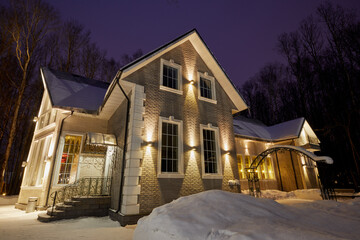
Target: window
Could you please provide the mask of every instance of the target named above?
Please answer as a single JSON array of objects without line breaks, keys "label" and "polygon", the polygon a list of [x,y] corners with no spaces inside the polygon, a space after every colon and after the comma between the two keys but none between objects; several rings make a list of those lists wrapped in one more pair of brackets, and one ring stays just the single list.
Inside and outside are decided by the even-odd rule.
[{"label": "window", "polygon": [[50,109],[52,110],[49,110],[40,116],[38,121],[39,121],[37,128],[37,130],[39,130],[55,122],[57,113],[58,112],[54,109]]},{"label": "window", "polygon": [[[260,179],[274,179],[274,173],[273,168],[272,161],[270,157],[266,157],[261,163],[255,171],[256,176]],[[237,157],[238,161],[239,177],[243,179],[247,178],[246,174],[243,174],[247,171],[250,172],[250,170],[245,168],[249,168],[252,162],[256,157],[256,156],[251,157],[246,155],[247,156],[238,155]]]},{"label": "window", "polygon": [[242,155],[237,155],[237,162],[239,174],[239,178],[241,179],[245,179],[247,178],[246,173],[244,162],[244,159]]},{"label": "window", "polygon": [[39,130],[55,122],[57,113],[58,112],[54,109],[52,109],[51,103],[48,95],[46,91],[45,92],[43,98],[41,107],[40,112],[38,117],[38,121],[36,130]]},{"label": "window", "polygon": [[176,64],[173,60],[168,61],[163,59],[161,59],[160,76],[160,89],[168,91],[179,94],[182,94],[182,70],[181,65]]},{"label": "window", "polygon": [[202,161],[202,166],[203,178],[222,178],[221,172],[221,165],[219,156],[220,154],[220,149],[218,143],[218,128],[214,127],[210,124],[205,126],[203,125],[200,126],[201,135]]},{"label": "window", "polygon": [[59,175],[57,183],[60,184],[69,184],[75,182],[76,178],[78,164],[79,160],[79,156],[82,139],[82,137],[80,136],[66,135],[65,137],[65,141],[61,158],[60,166]]},{"label": "window", "polygon": [[178,69],[171,67],[167,65],[164,65],[163,68],[163,86],[165,86],[171,88],[178,89]]},{"label": "window", "polygon": [[208,73],[200,73],[199,71],[198,76],[199,82],[198,86],[199,92],[199,99],[201,100],[210,102],[216,104],[215,87],[215,78],[211,76],[208,75]]},{"label": "window", "polygon": [[251,163],[250,158],[251,160],[250,156],[237,155],[237,161],[238,165],[239,177],[241,179],[247,179],[247,172],[250,172],[250,170],[246,168],[249,168]]},{"label": "window", "polygon": [[176,120],[175,121],[173,117],[167,118],[160,117],[159,130],[159,177],[183,177],[182,148],[182,121]]},{"label": "window", "polygon": [[200,80],[200,93],[201,97],[203,97],[207,98],[212,99],[211,81],[207,79],[201,77]]},{"label": "window", "polygon": [[51,141],[52,135],[43,138],[39,140],[34,141],[29,159],[29,163],[30,163],[27,171],[27,175],[26,177],[27,181],[24,185],[31,186],[40,186],[42,185],[44,181],[45,167],[48,156],[49,146]]},{"label": "window", "polygon": [[165,122],[163,122],[162,125],[162,135],[161,156],[161,172],[178,172],[178,125]]}]

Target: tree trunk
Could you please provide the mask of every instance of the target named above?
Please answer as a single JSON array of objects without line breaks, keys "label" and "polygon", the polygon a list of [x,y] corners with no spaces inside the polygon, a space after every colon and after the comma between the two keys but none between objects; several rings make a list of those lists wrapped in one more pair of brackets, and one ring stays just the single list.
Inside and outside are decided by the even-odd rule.
[{"label": "tree trunk", "polygon": [[6,186],[5,179],[4,179],[8,161],[10,156],[11,149],[15,138],[17,127],[17,122],[22,100],[26,85],[27,75],[27,68],[25,68],[23,73],[23,77],[21,85],[19,89],[18,97],[16,100],[15,104],[15,108],[11,126],[10,130],[9,137],[5,153],[3,164],[1,165],[0,172],[1,173],[0,180],[0,192],[4,193],[5,192],[6,194]]}]

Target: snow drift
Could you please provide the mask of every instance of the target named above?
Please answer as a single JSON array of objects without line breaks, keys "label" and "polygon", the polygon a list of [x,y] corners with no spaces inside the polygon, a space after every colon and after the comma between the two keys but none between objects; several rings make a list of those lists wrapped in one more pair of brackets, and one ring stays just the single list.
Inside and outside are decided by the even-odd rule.
[{"label": "snow drift", "polygon": [[216,190],[212,190],[177,199],[170,203],[154,209],[150,215],[139,220],[133,236],[135,240],[150,239],[230,239],[314,239],[357,239],[360,233],[359,225],[360,221],[360,201],[353,201],[348,204],[329,201],[319,201],[291,206],[282,205],[270,199],[261,199],[242,194],[233,193]]}]

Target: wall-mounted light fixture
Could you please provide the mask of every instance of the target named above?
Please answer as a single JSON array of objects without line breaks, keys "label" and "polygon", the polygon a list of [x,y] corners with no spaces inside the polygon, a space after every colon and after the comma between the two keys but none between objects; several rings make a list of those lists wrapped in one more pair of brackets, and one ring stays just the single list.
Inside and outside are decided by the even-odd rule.
[{"label": "wall-mounted light fixture", "polygon": [[38,117],[35,116],[33,119],[33,122],[37,122],[38,121]]},{"label": "wall-mounted light fixture", "polygon": [[190,84],[193,85],[195,81],[194,80],[190,80]]}]

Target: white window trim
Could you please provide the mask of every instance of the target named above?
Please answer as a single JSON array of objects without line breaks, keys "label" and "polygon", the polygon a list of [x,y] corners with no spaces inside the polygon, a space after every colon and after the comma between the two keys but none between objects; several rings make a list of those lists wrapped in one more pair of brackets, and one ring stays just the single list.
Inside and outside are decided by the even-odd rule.
[{"label": "white window trim", "polygon": [[[221,156],[219,141],[219,131],[218,127],[213,127],[210,123],[207,125],[200,124],[200,133],[201,153],[201,158],[202,174],[202,178],[205,179],[222,179],[223,177],[222,171]],[[204,154],[203,134],[203,129],[207,130],[211,130],[215,132],[216,150],[217,169],[217,173],[205,173]]]},{"label": "white window trim", "polygon": [[49,134],[40,140],[44,139],[44,147],[43,154],[40,160],[41,162],[39,166],[39,171],[37,175],[36,186],[43,186],[43,185],[46,181],[46,179],[43,179],[43,182],[41,183],[42,178],[45,177],[45,170],[46,164],[49,158],[48,155],[50,146],[52,139],[53,134]]},{"label": "white window trim", "polygon": [[[80,136],[82,137],[81,142],[79,153],[79,159],[82,152],[82,148],[86,137],[84,133],[74,132],[62,132],[62,133],[59,140],[58,148],[56,151],[56,157],[55,162],[56,164],[56,168],[54,172],[55,173],[53,177],[53,186],[65,186],[69,184],[58,184],[58,180],[61,162],[61,159],[64,146],[65,142],[65,136],[68,135],[76,136]],[[76,182],[79,178],[80,174],[80,164],[78,164],[77,169],[75,180]]]},{"label": "white window trim", "polygon": [[[215,82],[215,78],[211,76],[210,76],[206,73],[204,73],[198,72],[198,99],[204,101],[211,102],[209,103],[217,104],[216,95]],[[212,97],[211,99],[204,97],[201,96],[200,85],[200,78],[203,78],[211,81],[211,85]]]},{"label": "white window trim", "polygon": [[[158,147],[158,172],[157,177],[160,178],[184,178],[184,172],[183,151],[183,122],[180,120],[176,120],[172,115],[168,118],[159,116],[159,128],[158,132],[159,136]],[[178,125],[178,172],[174,173],[162,173],[161,170],[161,158],[162,136],[162,123],[165,122]]]},{"label": "white window trim", "polygon": [[[161,59],[160,62],[160,89],[181,95],[183,95],[182,82],[182,66],[173,62],[174,61],[170,59],[169,61],[164,59]],[[164,65],[171,66],[169,67],[176,68],[178,71],[178,89],[168,88],[170,87],[163,86],[163,67]]]}]

